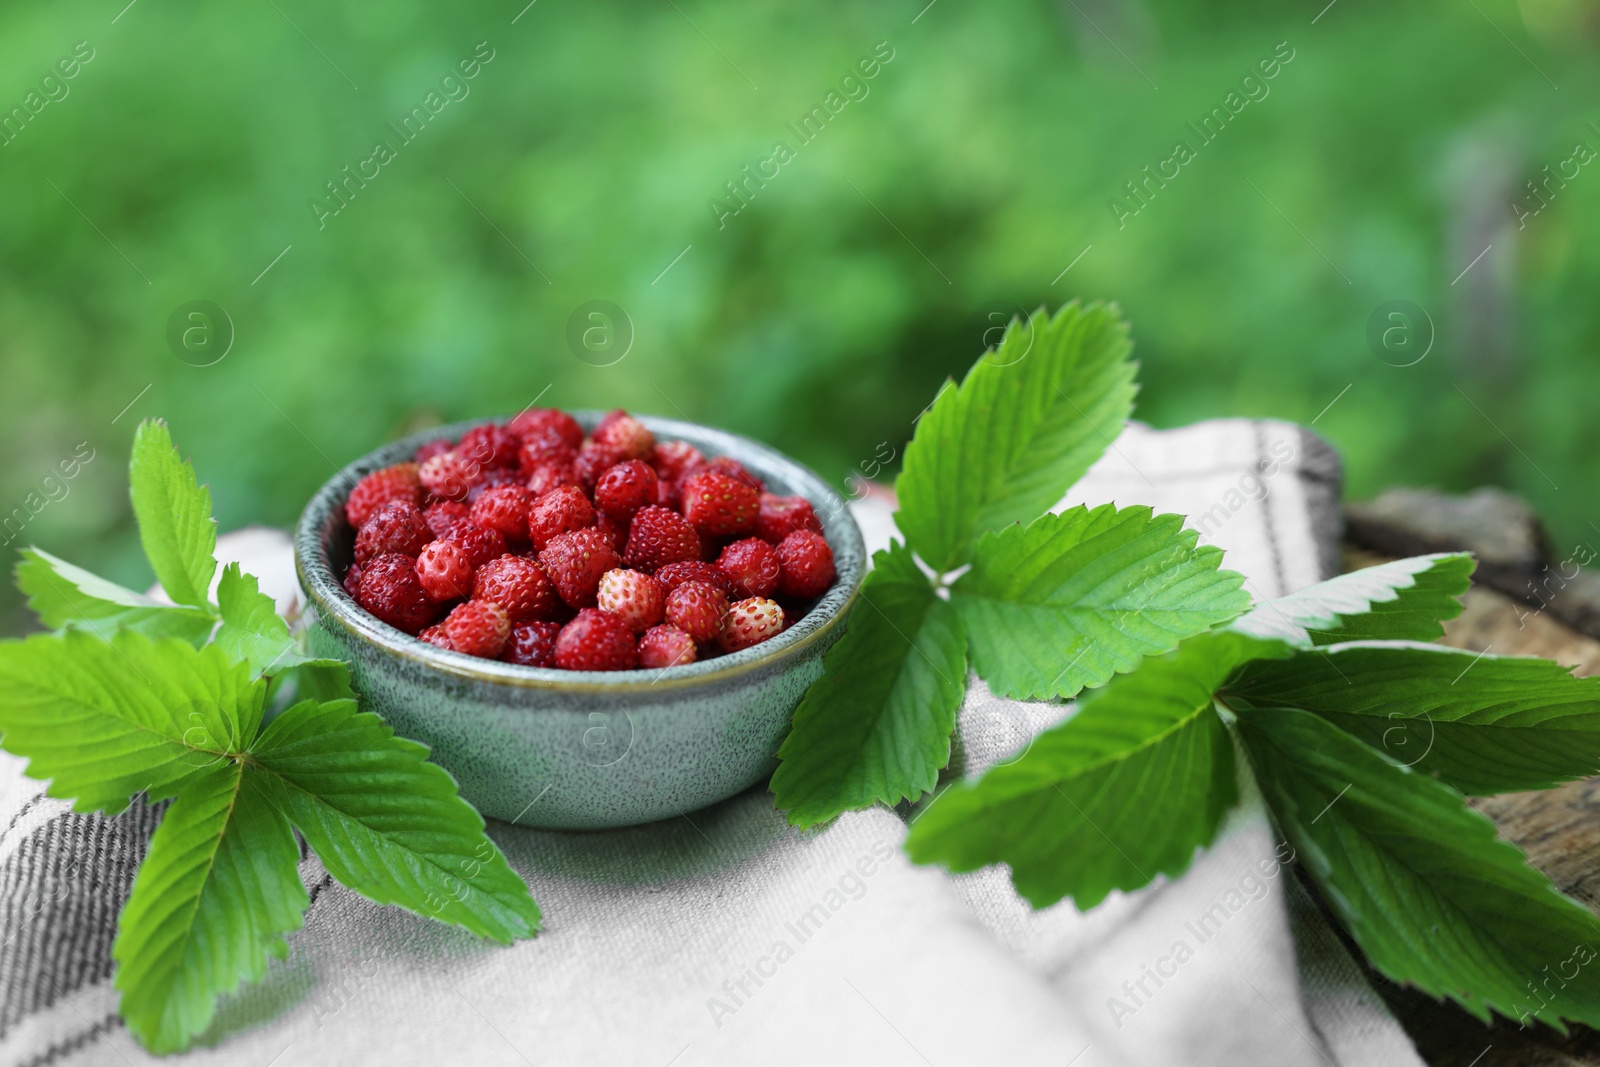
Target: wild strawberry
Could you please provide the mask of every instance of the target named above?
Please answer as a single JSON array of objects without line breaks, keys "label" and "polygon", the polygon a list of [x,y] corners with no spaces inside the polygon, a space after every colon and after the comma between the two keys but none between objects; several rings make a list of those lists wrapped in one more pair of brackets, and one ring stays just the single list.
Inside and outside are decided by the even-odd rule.
[{"label": "wild strawberry", "polygon": [[625,519],[620,521],[601,513],[597,518],[596,527],[607,539],[617,551],[621,552],[625,547],[630,523]]},{"label": "wild strawberry", "polygon": [[469,520],[456,523],[441,539],[457,544],[467,555],[474,568],[480,567],[504,554],[507,548],[504,537],[496,531],[481,527]]},{"label": "wild strawberry", "polygon": [[347,570],[343,581],[343,585],[347,593],[354,599],[356,598],[361,575],[361,567],[353,562]]},{"label": "wild strawberry", "polygon": [[533,468],[529,473],[525,483],[527,488],[537,497],[563,485],[569,485],[581,488],[580,481],[572,462],[544,462]]},{"label": "wild strawberry", "polygon": [[692,663],[696,658],[696,647],[692,638],[684,631],[670,624],[663,624],[651,628],[641,635],[637,646],[639,666],[651,669],[659,669]]},{"label": "wild strawberry", "polygon": [[594,494],[594,504],[599,511],[620,521],[627,521],[643,507],[657,503],[658,479],[651,467],[641,460],[633,459],[612,466],[603,473],[597,482]]},{"label": "wild strawberry", "polygon": [[453,450],[433,457],[422,464],[418,472],[421,483],[430,493],[443,500],[465,501],[470,490],[481,478],[484,471],[481,467],[470,463]]},{"label": "wild strawberry", "polygon": [[582,448],[573,463],[573,468],[580,484],[588,493],[593,491],[601,475],[612,466],[628,458],[609,446],[600,445],[590,442]]},{"label": "wild strawberry", "polygon": [[436,538],[441,538],[456,524],[469,518],[471,509],[465,504],[451,501],[436,501],[423,509],[423,517]]},{"label": "wild strawberry", "polygon": [[570,415],[558,409],[542,408],[530,408],[518,414],[509,425],[509,429],[523,438],[534,436],[541,431],[554,430],[574,449],[580,446],[584,436],[582,428]]},{"label": "wild strawberry", "polygon": [[665,593],[669,594],[680,585],[690,581],[701,581],[721,589],[725,594],[732,595],[735,587],[729,577],[714,564],[697,559],[669,564],[658,569],[654,575],[661,584]]},{"label": "wild strawberry", "polygon": [[499,484],[485,491],[471,506],[470,517],[479,526],[497,531],[511,543],[527,541],[529,536],[529,511],[536,498],[522,484]]},{"label": "wild strawberry", "polygon": [[455,449],[458,455],[484,469],[517,467],[521,438],[506,427],[494,424],[484,424],[473,428],[463,435]]},{"label": "wild strawberry", "polygon": [[634,669],[637,662],[637,652],[633,633],[623,621],[611,613],[595,608],[583,608],[574,619],[563,627],[555,641],[554,660],[556,666],[570,670],[604,671]]},{"label": "wild strawberry", "polygon": [[453,443],[447,438],[440,438],[428,442],[419,447],[414,456],[414,462],[419,465],[436,456],[453,450]]},{"label": "wild strawberry", "polygon": [[480,478],[469,490],[466,500],[469,505],[476,503],[487,490],[503,485],[516,485],[523,488],[524,477],[514,468],[492,468],[483,472]]},{"label": "wild strawberry", "polygon": [[764,482],[750,473],[740,462],[730,457],[718,456],[686,470],[680,479],[681,483],[696,474],[707,471],[723,474],[759,491],[764,490]]},{"label": "wild strawberry", "polygon": [[759,495],[757,490],[733,477],[717,471],[704,470],[689,477],[682,486],[684,516],[703,534],[726,536],[745,533],[754,527],[759,509]]},{"label": "wild strawberry", "polygon": [[709,642],[717,636],[729,606],[728,598],[720,589],[708,583],[691,581],[680,585],[667,597],[665,615],[668,622],[683,630],[699,643]]},{"label": "wild strawberry", "polygon": [[623,556],[625,562],[630,568],[653,572],[666,565],[687,560],[698,560],[700,556],[700,541],[695,529],[682,515],[660,506],[649,506],[640,510],[633,518]]},{"label": "wild strawberry", "polygon": [[422,486],[418,477],[418,466],[413,463],[401,463],[366,475],[355,486],[345,504],[346,515],[353,528],[359,529],[383,504],[398,501],[420,507],[422,499]]},{"label": "wild strawberry", "polygon": [[364,609],[382,621],[409,634],[416,634],[437,618],[438,606],[423,588],[415,572],[412,558],[397,553],[378,556],[363,567],[356,599]]},{"label": "wild strawberry", "polygon": [[641,422],[625,412],[618,410],[608,414],[596,428],[591,439],[592,445],[608,447],[620,455],[619,461],[630,459],[642,459],[651,453],[655,445],[654,436]]},{"label": "wild strawberry", "polygon": [[538,562],[555,586],[562,600],[571,606],[581,608],[594,606],[601,576],[622,564],[618,554],[598,530],[587,528],[556,535],[539,553]]},{"label": "wild strawberry", "polygon": [[527,532],[535,548],[542,550],[555,536],[594,526],[596,522],[595,510],[583,491],[575,486],[561,486],[535,499],[527,515]]},{"label": "wild strawberry", "polygon": [[490,601],[470,600],[453,609],[444,621],[443,626],[451,648],[459,652],[484,658],[497,658],[504,648],[512,626],[506,611],[501,605]]},{"label": "wild strawberry", "polygon": [[796,530],[809,530],[820,534],[823,528],[808,500],[799,496],[777,496],[763,492],[759,499],[759,510],[756,531],[758,537],[775,545]]},{"label": "wild strawberry", "polygon": [[650,461],[659,479],[668,482],[676,482],[686,473],[705,462],[705,457],[695,446],[683,441],[658,442],[650,457]]},{"label": "wild strawberry", "polygon": [[836,576],[834,558],[830,547],[822,535],[808,530],[799,530],[788,535],[777,547],[780,569],[779,590],[786,596],[805,598],[817,597],[832,584]]},{"label": "wild strawberry", "polygon": [[718,640],[724,650],[731,652],[747,648],[765,641],[781,632],[784,627],[784,611],[774,600],[758,597],[753,597],[736,602],[730,607],[724,621]]},{"label": "wild strawberry", "polygon": [[537,431],[522,438],[518,454],[518,464],[524,472],[531,472],[544,463],[572,463],[577,457],[579,451],[556,430],[552,428]]},{"label": "wild strawberry", "polygon": [[417,557],[415,570],[423,588],[433,600],[443,602],[470,597],[473,588],[474,568],[470,558],[460,545],[447,540],[435,540],[424,547]]},{"label": "wild strawberry", "polygon": [[734,542],[722,550],[716,565],[731,581],[734,592],[741,598],[770,597],[777,588],[780,575],[779,557],[774,548],[765,541],[753,537]]},{"label": "wild strawberry", "polygon": [[656,505],[676,510],[681,508],[682,498],[679,483],[658,477],[657,496]]},{"label": "wild strawberry", "polygon": [[357,533],[354,544],[354,556],[356,563],[364,565],[370,560],[382,554],[395,553],[414,558],[433,538],[432,532],[415,506],[407,502],[393,501],[385,504],[369,517]]},{"label": "wild strawberry", "polygon": [[448,637],[443,623],[436,623],[423,629],[416,636],[421,640],[442,649],[453,650]]},{"label": "wild strawberry", "polygon": [[664,616],[665,596],[660,584],[654,577],[637,571],[622,569],[613,569],[602,576],[597,592],[597,603],[599,607],[618,616],[635,632],[641,632],[660,622]]},{"label": "wild strawberry", "polygon": [[549,667],[554,665],[554,650],[557,637],[562,628],[562,624],[551,621],[528,621],[514,624],[502,655],[505,661],[517,664],[536,667]]},{"label": "wild strawberry", "polygon": [[497,603],[505,609],[512,622],[551,618],[560,602],[555,587],[536,563],[522,556],[506,554],[477,569],[473,581],[472,598]]}]

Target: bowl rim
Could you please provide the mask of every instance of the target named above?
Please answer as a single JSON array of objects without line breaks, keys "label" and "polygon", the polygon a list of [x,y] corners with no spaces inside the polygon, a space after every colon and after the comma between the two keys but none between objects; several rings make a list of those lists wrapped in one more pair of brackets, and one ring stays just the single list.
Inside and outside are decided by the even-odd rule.
[{"label": "bowl rim", "polygon": [[[841,626],[859,594],[867,566],[863,535],[844,501],[815,471],[771,447],[738,434],[682,420],[632,413],[661,440],[689,440],[711,457],[724,454],[749,465],[758,473],[780,473],[794,494],[803,496],[815,506],[840,565],[835,583],[800,620],[774,638],[747,649],[679,667],[597,672],[532,667],[485,659],[438,648],[377,619],[358,606],[336,577],[323,549],[322,531],[333,517],[343,522],[343,503],[358,480],[368,473],[409,459],[421,445],[442,438],[457,438],[477,425],[509,423],[509,417],[476,418],[422,430],[376,448],[343,467],[312,494],[296,526],[294,542],[296,572],[308,604],[322,620],[339,625],[347,634],[396,658],[419,664],[459,679],[525,689],[596,694],[647,692],[711,684],[772,667],[797,657]],[[590,409],[567,411],[589,431],[605,413]]]}]

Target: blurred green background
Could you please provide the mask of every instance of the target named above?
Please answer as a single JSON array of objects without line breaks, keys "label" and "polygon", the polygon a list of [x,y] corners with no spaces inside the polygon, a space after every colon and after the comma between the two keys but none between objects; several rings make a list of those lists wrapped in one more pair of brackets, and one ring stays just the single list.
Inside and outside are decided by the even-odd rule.
[{"label": "blurred green background", "polygon": [[[800,6],[715,0],[431,4],[400,0],[345,6],[278,0],[219,6],[72,1],[0,12],[0,108],[19,107],[0,147],[0,413],[6,429],[0,512],[18,507],[84,441],[95,456],[6,548],[34,542],[128,582],[147,582],[127,507],[124,462],[137,420],[162,415],[212,488],[221,525],[287,524],[335,465],[421,423],[512,411],[534,399],[571,408],[620,406],[714,423],[773,442],[839,482],[886,441],[897,450],[943,377],[961,373],[1014,310],[1078,298],[1119,300],[1132,321],[1144,384],[1138,417],[1162,426],[1232,414],[1312,421],[1345,455],[1351,497],[1392,484],[1505,485],[1529,496],[1565,544],[1593,541],[1600,232],[1600,167],[1570,162],[1579,143],[1600,149],[1596,6],[1576,0],[1471,0],[1463,5],[1165,0],[908,0]],[[1426,359],[1373,351],[1366,333],[1375,308],[1401,298],[1425,309],[1437,333]],[[624,309],[634,340],[620,363],[569,347],[568,320],[593,299]],[[210,366],[203,331],[182,360],[166,338],[173,311],[196,299],[219,304],[237,332],[226,358]],[[1284,41],[1294,58],[1204,147],[1190,129]],[[409,144],[391,130],[482,42],[494,56]],[[892,56],[809,144],[788,129],[877,49]],[[1184,139],[1198,155],[1121,226],[1108,202]],[[795,155],[722,226],[710,203],[781,140]],[[312,202],[383,140],[396,156],[321,227]],[[1514,206],[1547,166],[1570,176],[1520,221]],[[41,83],[81,41],[94,54],[69,80]],[[15,596],[0,603],[5,629],[23,625]]]}]

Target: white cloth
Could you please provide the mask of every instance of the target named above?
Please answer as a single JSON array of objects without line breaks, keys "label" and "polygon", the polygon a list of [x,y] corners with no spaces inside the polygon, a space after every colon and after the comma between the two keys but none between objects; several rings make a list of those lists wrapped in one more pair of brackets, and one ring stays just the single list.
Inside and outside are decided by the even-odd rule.
[{"label": "white cloth", "polygon": [[[1154,1064],[1415,1065],[1421,1060],[1313,907],[1290,908],[1295,875],[1288,869],[1263,877],[1277,842],[1249,779],[1242,803],[1184,878],[1113,897],[1087,914],[1067,903],[1034,913],[1017,897],[1001,867],[955,877],[905,861],[901,815],[877,808],[803,834],[788,828],[761,787],[680,819],[617,831],[566,834],[490,823],[490,832],[540,900],[548,925],[539,938],[502,949],[393,908],[380,908],[333,884],[313,857],[301,866],[315,900],[286,960],[273,963],[265,980],[226,999],[206,1043],[182,1058],[196,1064],[468,1064],[771,1065]],[[19,775],[20,761],[4,756],[0,779],[0,913],[8,922],[0,975],[0,1065],[152,1063],[116,1020],[106,951],[117,904],[153,816],[138,808],[114,820],[72,814]],[[1322,444],[1292,425],[1229,420],[1164,433],[1133,425],[1063,503],[1139,503],[1212,520],[1202,527],[1259,596],[1274,596],[1325,576],[1337,541],[1337,467]],[[1008,755],[1068,709],[996,699],[975,679],[960,718],[955,772],[972,773]],[[888,503],[872,495],[854,505],[872,548],[886,540]],[[1248,900],[1202,943],[1191,928],[1233,889]],[[1193,954],[1159,985],[1145,975],[1183,939]],[[281,572],[286,540],[262,554],[258,542],[246,568]],[[1290,455],[1266,479],[1259,462],[1284,441]],[[66,965],[65,943],[85,962]]]}]

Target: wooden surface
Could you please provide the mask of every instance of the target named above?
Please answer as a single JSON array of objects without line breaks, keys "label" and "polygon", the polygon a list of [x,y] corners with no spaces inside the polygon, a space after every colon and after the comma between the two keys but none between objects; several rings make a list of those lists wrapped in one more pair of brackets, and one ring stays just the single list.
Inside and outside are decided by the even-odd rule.
[{"label": "wooden surface", "polygon": [[[1439,1003],[1413,990],[1403,989],[1369,971],[1374,983],[1412,1038],[1424,1060],[1437,1067],[1551,1067],[1600,1066],[1600,1032],[1576,1025],[1566,1037],[1540,1024],[1523,1031],[1516,1023],[1500,1020],[1488,1026],[1453,1005]],[[1472,800],[1472,804],[1495,821],[1502,834],[1523,849],[1531,861],[1563,890],[1600,912],[1600,777],[1548,790]],[[1507,655],[1538,655],[1577,668],[1578,675],[1600,674],[1600,642],[1571,628],[1552,614],[1479,584],[1466,595],[1464,614],[1446,625],[1446,645]],[[1386,561],[1389,557],[1347,546],[1344,569],[1350,570]]]}]

